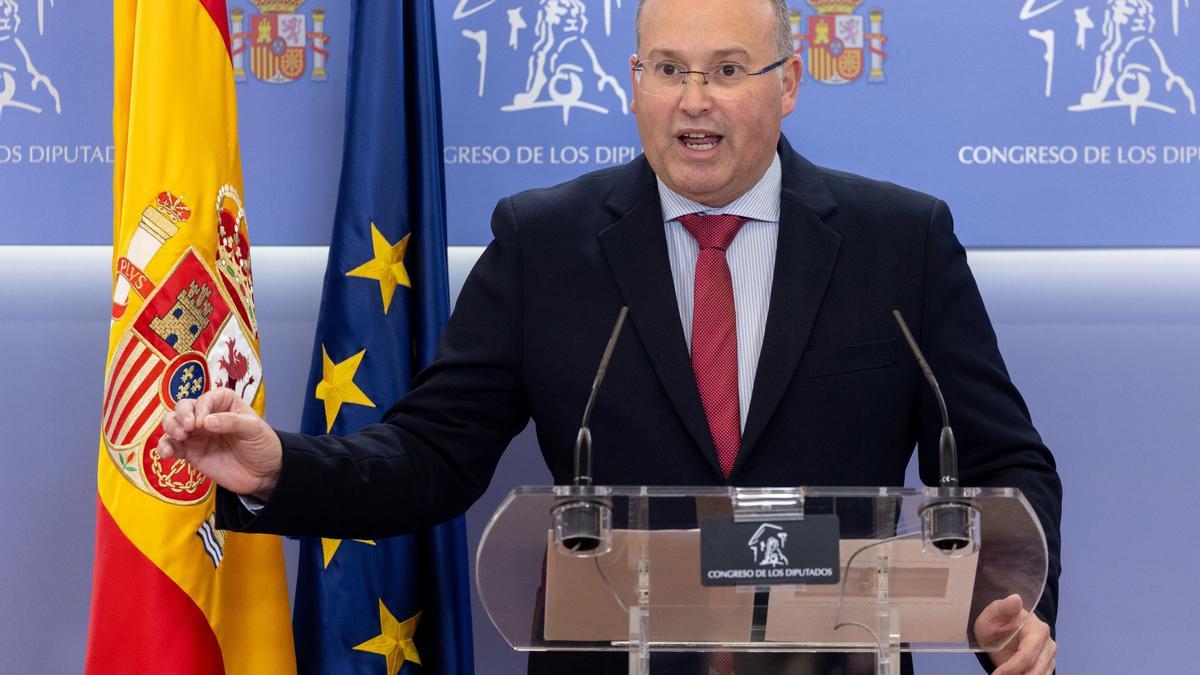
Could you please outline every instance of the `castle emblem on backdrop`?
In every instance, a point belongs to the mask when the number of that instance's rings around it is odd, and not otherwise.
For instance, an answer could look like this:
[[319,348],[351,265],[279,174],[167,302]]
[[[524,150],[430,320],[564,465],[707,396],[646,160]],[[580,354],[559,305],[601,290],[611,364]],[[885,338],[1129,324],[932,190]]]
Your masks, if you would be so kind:
[[[1054,98],[1056,89],[1055,66],[1066,60],[1078,65],[1080,58],[1090,63],[1091,82],[1070,82],[1066,108],[1073,113],[1117,109],[1127,110],[1131,125],[1137,125],[1139,110],[1146,109],[1171,114],[1197,114],[1196,97],[1188,78],[1200,78],[1193,44],[1181,38],[1181,25],[1192,0],[1075,0],[1060,8],[1067,0],[1025,0],[1017,18],[1028,26],[1027,36],[1041,43],[1040,63],[1044,98]],[[1059,68],[1077,73],[1078,68]]]
[[[247,62],[251,74],[259,80],[274,84],[285,84],[301,79],[308,71],[310,81],[323,81],[327,79],[326,65],[328,57],[329,36],[324,32],[326,15],[324,9],[314,9],[309,16],[297,11],[306,0],[250,0],[259,11],[251,16],[247,27],[245,9],[235,8],[230,11],[230,40],[235,82],[247,81]],[[309,50],[313,55],[309,69]]]
[[794,52],[804,64],[804,73],[818,82],[831,85],[849,84],[859,79],[866,70],[868,83],[881,83],[885,81],[884,65],[886,57],[883,47],[887,37],[882,32],[883,11],[877,8],[871,9],[866,17],[855,13],[864,0],[806,0],[817,13],[806,17],[794,8],[791,13]]
[[[126,479],[152,497],[178,505],[200,502],[210,494],[213,482],[183,459],[163,460],[157,452],[162,416],[185,398],[195,398],[217,386],[232,389],[247,403],[253,402],[261,385],[262,371],[256,348],[257,334],[244,211],[237,191],[229,185],[219,188],[214,206],[220,229],[214,259],[207,260],[191,246],[179,254],[163,247],[189,225],[194,213],[184,198],[167,191],[159,193],[141,215],[138,227],[118,261],[112,313],[114,323],[132,312],[107,368],[102,410],[102,437],[111,459]],[[162,255],[177,255],[170,270],[156,283],[145,270]]]
[[[606,63],[598,46],[611,38],[614,12],[622,8],[622,0],[547,0],[508,2],[506,7],[487,11],[497,0],[458,0],[451,20],[462,21],[474,16],[460,32],[461,36],[474,44],[479,77],[470,79],[479,98],[485,97],[489,59],[494,65],[497,59],[505,73],[524,73],[523,82],[503,94],[500,111],[519,112],[548,108],[561,109],[564,127],[569,124],[572,110],[580,109],[603,115],[618,112],[628,114],[628,96],[623,84],[627,67],[624,57]],[[488,36],[491,29],[502,35],[502,46]]]

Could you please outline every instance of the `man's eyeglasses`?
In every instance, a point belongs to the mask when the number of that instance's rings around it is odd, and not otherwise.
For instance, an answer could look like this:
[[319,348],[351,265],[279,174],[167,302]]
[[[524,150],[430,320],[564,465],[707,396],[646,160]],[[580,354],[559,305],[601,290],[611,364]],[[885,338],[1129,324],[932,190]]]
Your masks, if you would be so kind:
[[639,90],[648,95],[667,97],[681,95],[687,83],[689,75],[698,75],[705,86],[705,93],[714,97],[727,99],[740,97],[743,86],[754,76],[763,75],[785,64],[792,57],[788,56],[757,71],[751,72],[746,66],[735,62],[725,62],[712,66],[708,71],[690,70],[676,62],[666,60],[654,62],[639,61],[632,67]]

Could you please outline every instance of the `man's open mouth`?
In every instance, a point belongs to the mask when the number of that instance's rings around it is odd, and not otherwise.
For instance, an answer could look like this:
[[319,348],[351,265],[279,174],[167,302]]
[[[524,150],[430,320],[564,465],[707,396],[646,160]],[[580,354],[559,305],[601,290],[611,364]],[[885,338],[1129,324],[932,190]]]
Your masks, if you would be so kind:
[[709,150],[715,147],[722,141],[723,137],[719,135],[703,132],[686,132],[678,136],[679,141],[690,150],[703,151]]

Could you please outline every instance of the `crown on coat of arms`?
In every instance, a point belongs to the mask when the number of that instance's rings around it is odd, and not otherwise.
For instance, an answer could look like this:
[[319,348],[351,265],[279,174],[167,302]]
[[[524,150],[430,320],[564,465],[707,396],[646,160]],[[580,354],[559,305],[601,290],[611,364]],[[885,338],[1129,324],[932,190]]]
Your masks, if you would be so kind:
[[163,191],[157,195],[155,202],[152,206],[164,217],[168,219],[173,223],[178,223],[187,220],[191,214],[190,208],[185,204],[181,198],[176,196],[169,192]]
[[191,210],[181,198],[166,191],[158,193],[154,201],[142,212],[140,226],[156,236],[160,241],[164,241],[178,232],[179,223],[186,222],[191,215]]
[[292,13],[307,0],[251,0],[252,4],[256,6],[262,13]]
[[[237,296],[235,301],[247,310],[247,319],[252,319],[254,312],[252,271],[249,254],[249,242],[245,226],[245,211],[239,194],[234,186],[226,185],[220,189],[217,199],[218,220],[217,267],[225,276]],[[251,330],[255,330],[256,326],[250,326]]]
[[862,4],[864,0],[807,0],[808,4],[812,6],[819,14],[851,14]]

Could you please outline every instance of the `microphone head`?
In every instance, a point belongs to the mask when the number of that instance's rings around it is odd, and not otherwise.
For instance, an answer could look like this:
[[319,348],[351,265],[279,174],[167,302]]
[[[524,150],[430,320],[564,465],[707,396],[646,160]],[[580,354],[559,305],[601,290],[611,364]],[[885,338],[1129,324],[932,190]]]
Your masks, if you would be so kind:
[[931,544],[945,554],[955,557],[972,554],[977,550],[977,534],[976,530],[977,512],[968,502],[938,499],[924,506],[919,512],[922,519],[923,538],[927,544]]
[[959,484],[957,461],[957,451],[955,438],[952,429],[947,425],[942,428],[939,443],[939,454],[940,470],[939,487],[946,488],[957,488]]
[[583,555],[590,554],[600,548],[602,541],[597,531],[565,538],[562,542],[562,547],[570,552]]
[[562,553],[576,557],[594,557],[604,555],[611,549],[612,539],[611,509],[606,503],[595,500],[569,498],[554,508],[554,536],[557,548]]

